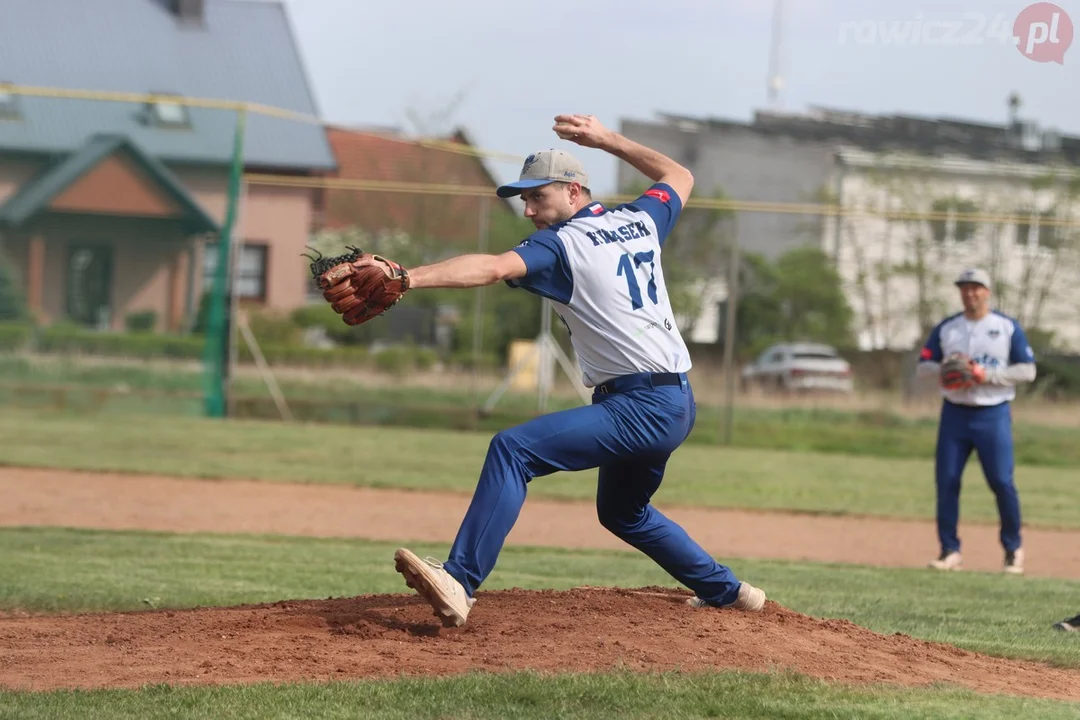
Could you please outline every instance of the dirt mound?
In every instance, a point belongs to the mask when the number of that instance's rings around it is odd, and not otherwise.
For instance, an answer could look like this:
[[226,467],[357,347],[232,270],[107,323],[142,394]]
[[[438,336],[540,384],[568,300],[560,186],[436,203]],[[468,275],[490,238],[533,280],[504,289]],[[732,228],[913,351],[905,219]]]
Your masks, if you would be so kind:
[[1080,700],[1080,671],[1057,669],[1035,663],[997,659],[900,635],[882,636],[843,620],[817,620],[770,603],[762,614],[752,615],[731,610],[695,609],[685,605],[686,594],[663,588],[632,590],[580,588],[569,591],[483,591],[466,627],[449,630],[439,627],[428,606],[413,595],[384,595],[194,610],[0,618],[0,688],[21,689],[136,687],[145,683],[217,684],[265,681],[319,681],[415,674],[444,675],[476,670],[495,672],[524,669],[552,672],[605,670],[622,666],[641,671],[727,669],[758,671],[789,669],[832,681],[913,685],[943,682],[985,692]]

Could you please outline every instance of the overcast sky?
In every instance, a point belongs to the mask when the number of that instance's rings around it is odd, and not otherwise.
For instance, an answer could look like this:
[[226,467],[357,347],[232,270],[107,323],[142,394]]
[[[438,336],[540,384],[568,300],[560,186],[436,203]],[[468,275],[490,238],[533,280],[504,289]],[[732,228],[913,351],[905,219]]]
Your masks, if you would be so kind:
[[[492,0],[393,0],[285,0],[322,115],[341,124],[391,126],[413,131],[412,112],[436,131],[462,125],[481,147],[522,157],[534,150],[554,146],[574,150],[550,131],[553,115],[562,112],[592,113],[615,129],[622,118],[649,119],[659,112],[747,120],[756,109],[765,108],[773,0],[581,0],[569,3]],[[1011,41],[1014,22],[1031,2],[1002,0],[785,0],[781,69],[785,82],[780,108],[800,112],[812,104],[863,112],[945,116],[1000,124],[1007,116],[1006,97],[1014,90],[1022,96],[1022,115],[1045,126],[1080,136],[1080,47],[1066,50],[1062,64],[1029,60]],[[615,161],[597,151],[580,149],[596,193],[614,192]],[[1055,30],[1061,48],[1072,31],[1069,16],[1080,21],[1080,0],[1058,0],[1066,15]],[[490,165],[500,180],[516,178],[519,164],[495,161]]]

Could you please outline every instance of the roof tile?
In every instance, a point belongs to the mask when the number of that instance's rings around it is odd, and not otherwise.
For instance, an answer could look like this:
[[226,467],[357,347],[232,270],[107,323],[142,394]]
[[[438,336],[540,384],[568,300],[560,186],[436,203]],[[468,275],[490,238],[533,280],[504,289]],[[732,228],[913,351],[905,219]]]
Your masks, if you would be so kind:
[[[390,133],[329,128],[327,134],[339,168],[329,176],[344,179],[436,184],[491,188],[491,207],[513,215],[514,211],[510,204],[495,197],[496,183],[479,156],[431,146]],[[333,189],[326,191],[324,201],[326,228],[340,228],[353,225],[375,233],[388,230],[400,230],[415,236],[424,236],[453,243],[471,243],[479,240],[481,200],[480,196],[458,196],[442,194]],[[441,141],[471,147],[463,133],[459,132]]]

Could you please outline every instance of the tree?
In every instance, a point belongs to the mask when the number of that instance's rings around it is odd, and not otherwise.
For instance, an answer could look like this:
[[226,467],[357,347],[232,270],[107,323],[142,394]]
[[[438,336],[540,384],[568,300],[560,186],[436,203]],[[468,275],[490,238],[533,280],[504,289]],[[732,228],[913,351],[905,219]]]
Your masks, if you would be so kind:
[[1080,244],[1075,228],[1058,225],[1055,221],[1074,218],[1080,191],[1080,176],[1073,174],[1060,174],[1052,171],[1031,180],[1029,194],[1021,202],[1021,213],[1031,218],[1029,222],[1018,222],[1016,240],[1022,251],[1022,267],[1015,288],[1015,296],[997,298],[1000,307],[1006,309],[1027,327],[1038,328],[1043,322],[1043,314],[1047,301],[1053,297],[1060,284],[1060,277],[1078,269],[1078,255]]
[[787,251],[772,264],[759,255],[746,255],[747,271],[754,279],[740,300],[737,315],[737,341],[740,354],[755,355],[769,345],[779,342],[807,341],[825,343],[842,349],[854,345],[851,329],[853,313],[844,293],[840,276],[830,259],[821,249],[810,247],[798,247]]
[[[855,299],[859,307],[858,317],[861,331],[871,338],[888,337],[888,294],[885,290],[889,275],[887,258],[872,255],[871,250],[875,245],[871,239],[875,233],[861,217],[857,219],[845,214],[839,214],[825,224],[826,233],[833,233],[833,264],[839,275],[845,294]],[[837,208],[840,204],[836,192],[828,187],[821,187],[808,199],[812,202]],[[861,204],[857,201],[847,204],[845,211],[872,210],[876,198],[867,198]],[[808,223],[800,230],[810,235],[811,241],[817,241],[822,228],[816,223]],[[886,249],[891,248],[890,237],[893,225],[887,224],[882,232],[881,242],[876,245]]]
[[[450,348],[454,354],[469,353],[472,348],[476,306],[481,293],[485,293],[481,327],[483,352],[503,360],[513,339],[535,338],[540,328],[541,299],[525,291],[511,291],[503,285],[469,291],[454,289],[433,289],[407,293],[395,308],[424,308],[433,315],[441,309],[457,316]],[[446,244],[433,254],[429,242],[420,241],[403,232],[370,233],[354,227],[335,230],[324,229],[316,233],[309,243],[310,248],[326,256],[345,254],[349,245],[365,251],[386,256],[407,267],[433,262],[446,255],[461,252],[476,252],[476,248],[456,248]],[[371,322],[352,328],[343,325],[336,316],[328,316],[318,310],[303,309],[304,321],[326,326],[336,341],[353,344],[365,344],[384,337],[393,318],[393,310],[386,314],[387,323]],[[497,254],[511,249],[535,230],[524,217],[510,215],[493,207],[487,252]]]
[[[890,286],[894,278],[909,278],[915,285],[915,301],[907,307],[891,307],[888,311],[916,317],[919,337],[925,337],[935,325],[944,309],[940,294],[945,278],[945,246],[962,236],[951,220],[932,215],[936,212],[954,216],[958,207],[972,212],[975,206],[971,200],[955,198],[951,193],[942,194],[942,188],[928,163],[907,158],[904,169],[889,166],[889,156],[883,156],[879,166],[872,169],[868,176],[873,186],[878,190],[877,209],[896,214],[885,222],[889,239],[883,249],[884,255],[877,269],[883,299],[894,296]],[[964,242],[972,237],[973,232],[966,224],[962,226]],[[893,325],[890,318],[886,318],[884,324]]]
[[[523,290],[512,290],[501,284],[464,293],[459,290],[443,291],[440,300],[453,303],[460,309],[461,321],[454,336],[454,350],[459,353],[470,351],[473,340],[476,304],[483,293],[482,332],[483,353],[493,355],[503,362],[507,358],[510,343],[518,339],[534,339],[540,332],[541,298]],[[513,216],[506,213],[495,213],[492,218],[488,252],[496,254],[510,250],[536,230],[529,221],[522,216]],[[552,334],[566,351],[569,344],[561,323],[552,323]]]
[[[683,210],[678,221],[666,240],[663,249],[663,271],[673,314],[678,318],[681,332],[685,335],[691,334],[698,319],[703,301],[709,290],[709,283],[725,275],[732,242],[735,238],[735,213],[731,209],[690,207]],[[636,197],[643,193],[650,185],[639,182],[630,186],[628,192]],[[717,187],[707,201],[721,202],[727,199],[723,190]]]

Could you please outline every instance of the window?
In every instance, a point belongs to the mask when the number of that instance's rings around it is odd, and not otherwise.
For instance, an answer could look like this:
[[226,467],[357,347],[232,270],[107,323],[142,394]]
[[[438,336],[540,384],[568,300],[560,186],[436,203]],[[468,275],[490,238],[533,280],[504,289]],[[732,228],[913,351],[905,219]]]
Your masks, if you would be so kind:
[[[966,218],[954,218],[955,223],[953,235],[954,239],[958,242],[965,242],[973,238],[977,229],[977,225],[974,220]],[[973,215],[978,213],[979,209],[975,203],[969,200],[958,200],[955,205],[957,215]]]
[[1044,224],[1045,221],[1056,221],[1056,211],[1050,210],[1040,214],[1036,240],[1039,247],[1054,250],[1059,249],[1062,245],[1064,240],[1062,227],[1054,224]]
[[795,359],[823,359],[828,360],[837,359],[837,354],[833,352],[823,351],[807,351],[803,352],[796,352],[794,355]]
[[268,249],[266,245],[245,244],[238,255],[236,270],[236,291],[239,297],[262,300],[266,298],[266,276]]
[[759,359],[759,364],[766,364],[780,362],[783,358],[785,349],[773,347],[768,349],[764,352],[762,354]]
[[9,90],[9,83],[0,83],[0,119],[15,119],[20,117],[17,99],[19,97]]
[[[149,104],[146,109],[148,121],[152,124],[160,127],[183,128],[191,125],[188,107],[180,102],[180,96],[168,93],[153,93],[159,96],[155,101]],[[175,101],[168,98],[176,97]]]
[[[1032,227],[1032,222],[1018,221],[1016,227],[1016,233],[1015,244],[1021,247],[1025,247],[1029,246]],[[1032,210],[1029,208],[1020,208],[1015,214],[1017,217],[1028,218],[1032,217]]]
[[1016,215],[1020,217],[1029,217],[1030,221],[1017,223],[1016,244],[1021,247],[1037,247],[1052,250],[1060,249],[1064,240],[1063,228],[1054,224],[1044,224],[1044,221],[1054,221],[1057,216],[1056,210],[1052,209],[1042,212],[1035,212],[1028,206],[1017,211]]
[[956,217],[960,215],[970,215],[976,213],[978,209],[974,202],[969,200],[950,198],[936,199],[932,204],[931,211],[936,215],[943,215],[947,217],[937,217],[930,221],[931,231],[936,242],[943,243],[948,241],[965,242],[972,239],[976,230],[976,223],[971,219]]
[[[237,250],[234,271],[234,291],[239,299],[263,301],[267,298],[267,272],[269,247],[264,243],[244,241]],[[217,244],[207,244],[203,255],[203,286],[206,291],[213,287],[217,265]]]

